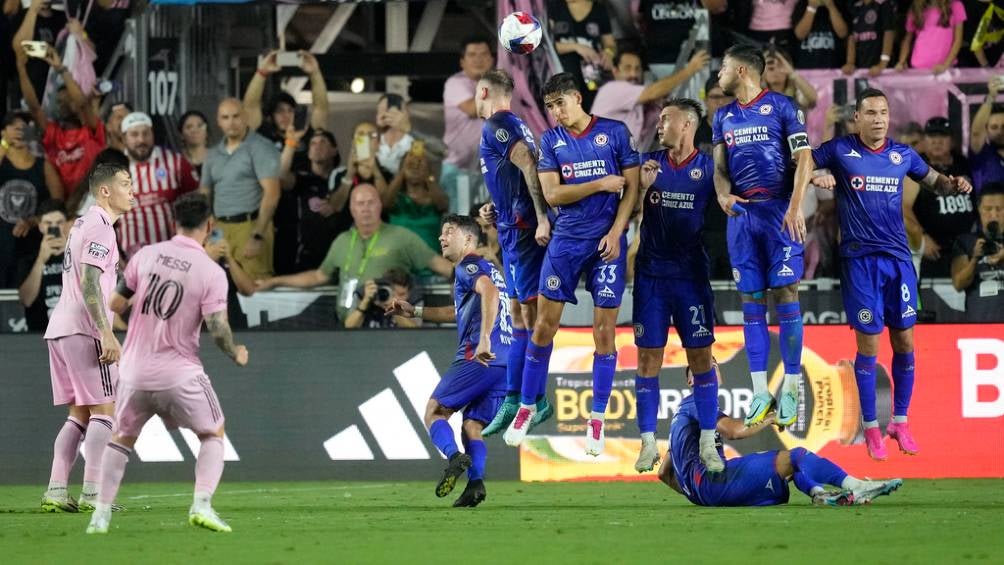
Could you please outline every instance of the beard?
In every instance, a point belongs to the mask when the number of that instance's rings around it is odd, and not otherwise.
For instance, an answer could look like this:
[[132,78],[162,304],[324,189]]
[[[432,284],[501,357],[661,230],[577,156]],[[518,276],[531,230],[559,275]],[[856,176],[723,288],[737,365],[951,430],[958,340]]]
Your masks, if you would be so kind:
[[128,155],[132,160],[141,162],[147,160],[150,156],[152,152],[152,146],[141,145],[134,148],[127,147],[126,151]]

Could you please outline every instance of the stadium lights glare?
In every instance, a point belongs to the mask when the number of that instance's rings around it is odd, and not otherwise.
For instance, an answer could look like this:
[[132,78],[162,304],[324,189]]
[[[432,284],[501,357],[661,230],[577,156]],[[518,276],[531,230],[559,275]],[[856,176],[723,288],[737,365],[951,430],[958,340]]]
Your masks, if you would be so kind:
[[350,92],[358,94],[363,92],[365,88],[365,83],[364,79],[360,77],[356,77],[351,81],[350,86]]

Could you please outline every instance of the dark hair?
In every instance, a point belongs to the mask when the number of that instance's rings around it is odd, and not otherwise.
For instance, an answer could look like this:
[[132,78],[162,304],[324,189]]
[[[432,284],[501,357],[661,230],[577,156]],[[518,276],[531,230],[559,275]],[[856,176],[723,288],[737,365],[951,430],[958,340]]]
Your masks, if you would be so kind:
[[7,113],[3,118],[2,124],[1,128],[6,128],[13,124],[17,120],[23,121],[25,124],[29,124],[33,122],[33,117],[27,112],[16,110]]
[[39,204],[36,211],[36,215],[39,217],[49,213],[56,212],[62,213],[64,217],[68,217],[68,215],[63,201],[55,199],[48,199]]
[[101,162],[96,161],[88,176],[88,182],[89,188],[92,193],[96,193],[101,185],[106,184],[114,180],[117,174],[121,172],[130,175],[127,157],[123,156],[127,163],[123,166],[120,162],[113,162],[109,161]]
[[567,72],[563,72],[552,76],[547,80],[542,88],[542,97],[546,97],[555,94],[564,94],[571,91],[577,92],[581,92],[580,87],[574,75]]
[[111,148],[107,148],[99,152],[96,156],[91,170],[102,164],[111,164],[116,165],[128,170],[129,164],[130,164],[127,156],[122,151]]
[[485,44],[491,52],[494,41],[483,35],[471,35],[464,38],[461,43],[459,53],[462,58],[466,53],[466,50],[469,45],[476,44]]
[[496,68],[488,71],[482,75],[481,80],[486,82],[494,88],[500,90],[506,94],[511,94],[514,89],[514,81],[512,77],[506,70],[500,68]]
[[674,107],[685,111],[694,113],[696,116],[696,120],[695,124],[699,124],[703,116],[703,110],[701,105],[698,101],[688,98],[674,98],[669,100],[665,103],[664,107]]
[[109,105],[103,119],[104,122],[110,117],[116,106],[124,106],[129,113],[132,113],[134,110],[133,106],[129,103],[125,101],[117,101],[119,102],[114,102]]
[[177,123],[177,129],[179,133],[183,132],[184,125],[189,118],[194,116],[199,118],[208,126],[209,122],[205,115],[201,112],[197,110],[189,110],[182,114]]
[[858,93],[855,105],[855,110],[860,111],[862,103],[865,99],[870,98],[878,97],[887,98],[885,93],[879,89],[873,88],[867,88]]
[[991,115],[1004,113],[1004,104],[996,103],[994,103],[991,108]]
[[618,67],[624,55],[633,55],[637,57],[641,63],[642,68],[645,68],[646,64],[645,58],[640,49],[630,47],[619,49],[619,51],[615,55],[612,62],[614,67]]
[[980,192],[977,206],[982,203],[983,198],[990,196],[997,196],[1004,195],[1004,183],[1000,182],[991,182],[982,186]]
[[396,285],[411,289],[413,282],[411,275],[407,272],[398,268],[389,268],[379,280],[391,285]]
[[173,208],[176,222],[179,228],[186,229],[196,229],[203,225],[211,215],[211,211],[208,198],[203,193],[197,192],[191,192],[178,197],[173,204]]
[[289,94],[285,92],[280,92],[273,98],[271,100],[268,105],[266,114],[270,117],[277,110],[279,105],[284,103],[290,105],[295,110],[298,105],[295,99]]
[[442,225],[451,224],[459,228],[469,234],[474,236],[476,241],[480,241],[482,231],[475,217],[455,214],[452,214],[445,217],[442,222]]
[[705,99],[707,97],[709,92],[715,88],[721,88],[718,77],[717,72],[712,71],[704,86]]
[[904,124],[897,128],[896,133],[897,137],[904,135],[923,135],[923,128],[917,121],[911,121]]
[[311,138],[318,137],[323,137],[329,141],[333,147],[337,147],[337,143],[336,139],[332,133],[326,130],[320,129],[316,129],[312,131]]
[[724,57],[729,57],[747,66],[758,75],[762,75],[766,66],[765,58],[760,48],[750,44],[737,44],[727,49],[724,54]]

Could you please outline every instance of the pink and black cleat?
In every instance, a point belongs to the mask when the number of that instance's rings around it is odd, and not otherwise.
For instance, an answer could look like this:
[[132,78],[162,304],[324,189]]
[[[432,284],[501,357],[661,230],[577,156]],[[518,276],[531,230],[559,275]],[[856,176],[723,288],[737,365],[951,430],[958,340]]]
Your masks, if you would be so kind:
[[897,441],[900,449],[904,453],[910,455],[916,455],[919,451],[919,447],[912,436],[907,422],[898,423],[892,422],[887,425],[886,431],[887,435]]

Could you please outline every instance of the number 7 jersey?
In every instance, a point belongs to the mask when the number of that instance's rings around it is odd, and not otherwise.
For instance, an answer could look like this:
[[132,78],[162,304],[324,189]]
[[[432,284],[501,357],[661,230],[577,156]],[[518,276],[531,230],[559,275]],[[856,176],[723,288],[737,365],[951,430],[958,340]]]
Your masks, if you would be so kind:
[[165,390],[196,376],[204,375],[204,369],[198,355],[202,320],[207,316],[227,309],[227,277],[222,268],[211,259],[199,243],[183,235],[177,235],[168,241],[144,247],[131,258],[124,272],[124,285],[133,292],[129,327],[120,364],[120,380],[139,390]]

